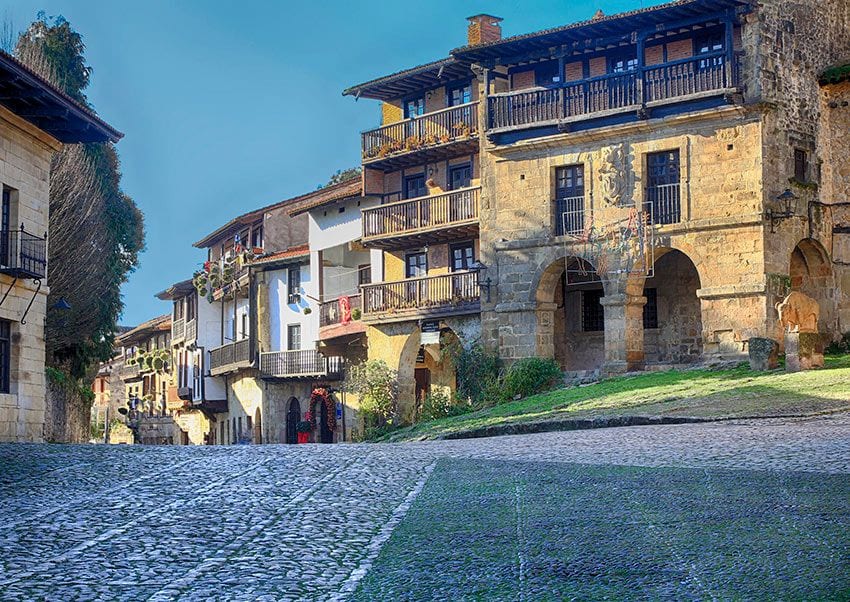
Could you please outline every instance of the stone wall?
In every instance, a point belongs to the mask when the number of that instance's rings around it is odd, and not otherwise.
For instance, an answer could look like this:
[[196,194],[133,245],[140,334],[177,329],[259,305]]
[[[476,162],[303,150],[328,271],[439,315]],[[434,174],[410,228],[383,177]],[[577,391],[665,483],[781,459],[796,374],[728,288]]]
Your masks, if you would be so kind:
[[[20,279],[12,286],[13,277],[0,274],[0,287],[4,292],[12,287],[7,298],[0,307],[0,319],[11,321],[10,393],[0,395],[0,441],[41,441],[44,437],[46,401],[44,325],[49,282],[42,281],[40,289],[30,280]],[[18,228],[22,223],[26,231],[41,237],[48,229],[49,170],[52,153],[60,147],[58,143],[0,106],[0,184],[12,189],[10,224]],[[64,413],[64,406],[51,409],[52,425]],[[23,324],[22,317],[30,300],[34,300]],[[54,398],[61,404],[61,398]]]
[[59,443],[87,443],[90,438],[90,405],[88,400],[83,398],[77,389],[48,381],[46,392],[46,408],[44,420],[44,441]]

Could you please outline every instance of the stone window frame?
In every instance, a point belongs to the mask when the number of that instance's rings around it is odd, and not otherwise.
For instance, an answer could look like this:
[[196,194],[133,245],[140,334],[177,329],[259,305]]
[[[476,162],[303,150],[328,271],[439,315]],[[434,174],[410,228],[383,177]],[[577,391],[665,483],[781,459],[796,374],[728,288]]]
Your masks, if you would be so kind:
[[653,153],[679,150],[679,165],[680,182],[680,221],[673,224],[657,225],[656,228],[667,229],[674,229],[691,220],[693,214],[690,184],[692,144],[690,135],[685,134],[678,136],[631,143],[631,153],[640,159],[633,162],[633,179],[631,183],[635,205],[643,207],[646,200],[646,184],[648,175],[647,156]]

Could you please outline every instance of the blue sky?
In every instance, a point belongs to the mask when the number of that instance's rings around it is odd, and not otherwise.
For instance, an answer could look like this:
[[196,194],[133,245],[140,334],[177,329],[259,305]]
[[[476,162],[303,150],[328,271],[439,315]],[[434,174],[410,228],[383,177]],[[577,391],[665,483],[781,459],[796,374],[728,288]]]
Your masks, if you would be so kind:
[[330,0],[301,2],[276,1],[160,0],[16,0],[0,13],[20,31],[41,11],[65,16],[84,37],[87,61],[94,69],[88,96],[101,116],[126,134],[118,146],[123,165],[123,186],[146,215],[147,247],[140,266],[123,289],[125,309],[121,324],[133,325],[170,309],[152,296],[174,282],[188,278],[204,259],[204,253],[191,244],[238,214],[314,189],[334,172],[359,163],[359,131],[378,125],[379,103],[340,96],[344,87],[445,56],[449,50],[466,43],[466,17],[483,12],[503,17],[503,35],[516,35],[588,18],[599,8],[608,14],[641,7],[641,0],[468,0],[432,0],[424,4]]

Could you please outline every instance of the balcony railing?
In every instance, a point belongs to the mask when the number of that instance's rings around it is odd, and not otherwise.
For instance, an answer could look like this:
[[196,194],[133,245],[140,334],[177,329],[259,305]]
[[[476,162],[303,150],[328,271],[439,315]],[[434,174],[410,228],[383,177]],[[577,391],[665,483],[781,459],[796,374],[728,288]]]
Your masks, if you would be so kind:
[[260,354],[260,369],[262,376],[268,377],[285,378],[310,377],[341,377],[343,373],[344,361],[342,357],[336,356],[324,356],[315,350],[295,350],[290,351],[264,352]]
[[362,157],[365,162],[436,146],[460,140],[468,140],[478,134],[477,101],[443,109],[411,118],[362,133]]
[[647,207],[650,211],[650,217],[651,223],[658,224],[671,224],[681,222],[680,183],[673,183],[646,187],[646,203]]
[[215,348],[210,349],[210,372],[223,372],[228,370],[246,366],[251,364],[252,360],[250,352],[250,339],[247,338],[242,340]]
[[128,379],[135,378],[141,375],[141,366],[137,363],[130,364],[126,361],[121,365],[120,370],[120,377],[123,379]]
[[583,196],[559,198],[555,200],[555,235],[561,236],[566,234],[572,236],[579,236],[584,232],[586,225],[585,221],[584,200]]
[[364,285],[361,287],[364,305],[364,315],[407,310],[428,310],[461,307],[479,303],[480,297],[476,272],[469,271],[442,275],[413,278],[400,281]]
[[726,65],[729,59],[723,51],[643,68],[642,76],[638,71],[618,73],[567,83],[558,87],[494,94],[488,98],[488,129],[496,130],[539,126],[610,111],[636,109],[647,104],[671,101],[710,92],[727,90],[736,86],[738,78],[736,65]]
[[[343,308],[340,301],[341,297],[323,301],[320,305],[319,325],[321,327],[334,325],[342,323],[343,312]],[[350,311],[358,310],[362,312],[362,296],[359,294],[347,296],[349,304]]]
[[362,211],[363,243],[372,239],[411,234],[476,223],[479,218],[480,187],[470,187],[430,196],[423,197],[382,205]]
[[185,337],[184,337],[187,342],[194,342],[197,338],[197,322],[194,318],[187,321],[185,327]]
[[176,340],[183,339],[185,335],[185,327],[186,323],[184,318],[172,320],[172,342],[175,342]]
[[23,278],[42,279],[46,274],[46,243],[45,238],[36,236],[25,231],[22,224],[20,230],[0,230],[0,272]]

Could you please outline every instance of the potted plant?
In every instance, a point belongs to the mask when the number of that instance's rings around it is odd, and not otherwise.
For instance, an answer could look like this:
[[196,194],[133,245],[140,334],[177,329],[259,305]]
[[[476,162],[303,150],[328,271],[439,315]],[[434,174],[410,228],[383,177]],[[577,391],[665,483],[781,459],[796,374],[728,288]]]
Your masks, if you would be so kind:
[[362,311],[358,308],[356,308],[352,310],[351,315],[352,319],[355,320],[360,320],[362,315]]
[[297,437],[297,443],[300,444],[309,442],[309,436],[313,429],[311,421],[305,420],[297,423],[296,427]]
[[308,315],[312,313],[312,309],[308,306],[303,309],[303,313],[304,315]]

